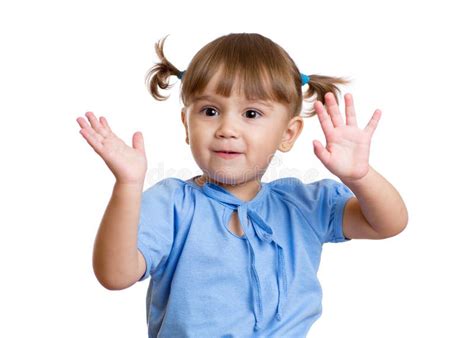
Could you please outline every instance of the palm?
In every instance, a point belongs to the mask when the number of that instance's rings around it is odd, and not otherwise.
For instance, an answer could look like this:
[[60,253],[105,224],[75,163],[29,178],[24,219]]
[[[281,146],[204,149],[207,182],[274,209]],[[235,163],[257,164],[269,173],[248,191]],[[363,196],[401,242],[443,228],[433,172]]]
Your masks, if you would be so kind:
[[355,180],[364,176],[369,171],[369,164],[370,142],[380,116],[381,112],[377,109],[365,129],[358,128],[351,94],[345,94],[346,112],[346,125],[343,121],[337,103],[333,94],[330,93],[325,96],[328,113],[320,101],[316,102],[315,106],[326,140],[326,148],[318,141],[314,140],[314,151],[316,155],[327,168],[331,172],[342,180]]
[[127,144],[113,133],[105,118],[102,116],[99,122],[92,112],[86,114],[90,122],[91,126],[81,117],[76,120],[82,128],[81,133],[97,154],[99,154],[119,182],[124,183],[129,183],[138,184],[143,182],[147,166],[146,154],[145,154],[143,138],[140,132],[134,133],[132,142],[133,147],[128,146]]

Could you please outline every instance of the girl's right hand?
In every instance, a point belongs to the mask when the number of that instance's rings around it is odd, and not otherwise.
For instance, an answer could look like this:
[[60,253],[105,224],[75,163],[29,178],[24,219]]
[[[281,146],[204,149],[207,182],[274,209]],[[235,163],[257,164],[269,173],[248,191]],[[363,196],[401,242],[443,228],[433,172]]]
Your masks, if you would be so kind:
[[147,168],[147,163],[144,145],[143,135],[139,132],[134,133],[132,139],[132,147],[130,147],[122,140],[113,133],[105,118],[100,116],[99,121],[92,112],[88,112],[84,115],[89,119],[90,126],[82,116],[76,119],[81,128],[80,133],[95,151],[105,162],[114,175],[118,183],[143,185]]

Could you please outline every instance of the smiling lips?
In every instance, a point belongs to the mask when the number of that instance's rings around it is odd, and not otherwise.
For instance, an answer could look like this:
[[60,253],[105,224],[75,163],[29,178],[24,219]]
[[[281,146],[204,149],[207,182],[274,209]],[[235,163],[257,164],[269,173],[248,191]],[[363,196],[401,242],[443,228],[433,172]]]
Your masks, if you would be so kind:
[[234,153],[240,154],[240,152],[233,151],[223,150],[218,150],[215,152],[229,153],[233,154]]
[[243,153],[238,152],[223,150],[219,150],[217,151],[213,151],[220,157],[226,159],[232,159],[236,157],[237,157]]

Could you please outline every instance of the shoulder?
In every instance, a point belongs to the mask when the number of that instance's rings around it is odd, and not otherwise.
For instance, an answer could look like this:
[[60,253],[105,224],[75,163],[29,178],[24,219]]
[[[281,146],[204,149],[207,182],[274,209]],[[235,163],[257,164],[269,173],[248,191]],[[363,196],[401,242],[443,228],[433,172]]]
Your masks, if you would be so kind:
[[292,194],[296,191],[303,189],[305,184],[298,178],[294,177],[285,177],[267,183],[268,189],[274,194],[284,196],[288,196]]
[[148,227],[154,229],[164,227],[169,230],[174,228],[179,229],[186,225],[188,221],[196,209],[195,189],[187,182],[180,179],[170,177],[155,183],[146,189],[142,194],[140,209],[140,222],[143,228]]
[[270,190],[284,198],[290,199],[294,201],[299,200],[302,202],[310,202],[316,199],[325,199],[337,196],[352,194],[349,188],[342,183],[330,178],[326,178],[316,181],[308,183],[304,183],[300,179],[293,177],[285,177],[287,178],[278,179],[267,184]]
[[279,179],[269,183],[269,187],[272,191],[272,195],[284,202],[283,203],[291,208],[294,213],[300,215],[312,229],[319,238],[320,243],[333,242],[341,242],[345,240],[342,233],[342,221],[343,209],[346,202],[353,194],[347,186],[337,180],[329,178],[325,178],[317,181],[306,183],[296,178],[286,178],[284,179]]
[[149,194],[155,194],[158,192],[172,192],[180,188],[186,184],[185,182],[180,179],[174,178],[175,177],[170,177],[159,181],[151,185],[151,186],[144,190],[144,193]]
[[146,204],[149,203],[154,204],[161,201],[163,202],[166,201],[170,206],[179,204],[182,206],[190,199],[190,195],[192,195],[194,189],[185,181],[178,178],[170,177],[159,181],[153,184],[142,192],[142,203]]

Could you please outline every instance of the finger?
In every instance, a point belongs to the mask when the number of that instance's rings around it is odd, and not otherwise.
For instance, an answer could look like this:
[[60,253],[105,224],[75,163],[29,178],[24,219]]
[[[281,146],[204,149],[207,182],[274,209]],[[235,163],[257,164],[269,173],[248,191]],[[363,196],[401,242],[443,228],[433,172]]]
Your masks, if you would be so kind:
[[365,128],[366,131],[369,132],[370,136],[372,136],[377,126],[381,116],[381,111],[377,109],[374,113],[372,117]]
[[112,131],[108,123],[108,122],[105,117],[101,116],[99,119],[100,123],[101,122],[103,126],[108,132],[112,132]]
[[353,98],[352,95],[348,93],[349,94],[344,95],[345,101],[345,105],[346,123],[347,125],[356,126],[357,128],[357,123]]
[[334,95],[332,92],[330,92],[325,94],[325,104],[334,126],[336,128],[345,124],[340,113],[338,105]]
[[326,149],[319,141],[315,140],[313,142],[314,152],[316,156],[320,159],[323,164],[327,163],[329,161],[330,155],[330,154]]
[[324,107],[324,106],[321,101],[316,101],[315,105],[315,109],[322,128],[325,135],[326,135],[332,131],[334,127],[333,126],[332,122]]
[[85,128],[88,124],[83,117],[78,117],[76,120],[81,128]]
[[79,132],[86,140],[89,144],[96,152],[100,154],[102,152],[103,146],[103,145],[100,139],[99,140],[100,135],[99,135],[89,126],[85,127],[87,128],[82,128]]
[[104,137],[96,132],[95,130],[91,128],[91,127],[83,117],[80,117],[76,119],[76,120],[83,130],[87,132],[86,133],[82,135],[89,135],[94,138],[98,140],[97,141],[102,143]]
[[107,132],[105,129],[97,119],[93,113],[92,112],[88,112],[85,114],[89,121],[93,129],[98,133],[105,137],[106,135],[107,137]]
[[143,136],[141,132],[137,132],[133,134],[132,140],[132,144],[133,148],[138,150],[143,153],[145,153],[144,141]]

